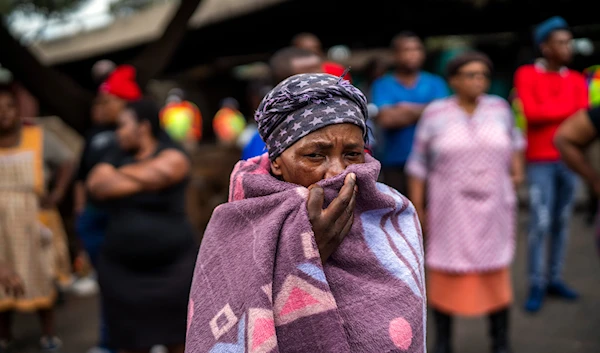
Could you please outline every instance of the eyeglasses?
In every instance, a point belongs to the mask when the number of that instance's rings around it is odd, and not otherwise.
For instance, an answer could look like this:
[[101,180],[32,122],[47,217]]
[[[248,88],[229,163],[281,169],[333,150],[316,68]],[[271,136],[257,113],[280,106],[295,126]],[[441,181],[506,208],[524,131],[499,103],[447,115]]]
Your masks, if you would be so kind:
[[491,74],[488,72],[472,72],[469,71],[465,72],[459,72],[458,75],[461,76],[462,76],[468,79],[473,79],[477,78],[488,79],[488,81],[491,77]]

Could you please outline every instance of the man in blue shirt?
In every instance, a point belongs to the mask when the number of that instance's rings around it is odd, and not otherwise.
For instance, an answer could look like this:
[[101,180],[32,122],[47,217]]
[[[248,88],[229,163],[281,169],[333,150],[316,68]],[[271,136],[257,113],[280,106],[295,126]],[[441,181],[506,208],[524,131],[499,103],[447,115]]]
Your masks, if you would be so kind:
[[422,41],[417,35],[411,32],[403,32],[394,37],[391,44],[394,54],[395,70],[373,82],[371,95],[373,103],[380,109],[375,121],[381,130],[381,140],[376,154],[382,165],[382,181],[406,195],[407,189],[404,167],[412,147],[416,125],[426,105],[432,101],[447,96],[449,92],[446,83],[441,77],[421,70],[425,57],[425,49]]

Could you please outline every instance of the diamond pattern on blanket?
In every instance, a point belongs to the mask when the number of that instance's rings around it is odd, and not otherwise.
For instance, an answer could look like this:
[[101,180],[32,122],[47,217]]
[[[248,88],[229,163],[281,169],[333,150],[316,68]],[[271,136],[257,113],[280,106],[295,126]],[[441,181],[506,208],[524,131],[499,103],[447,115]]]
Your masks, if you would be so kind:
[[245,315],[243,315],[239,321],[238,327],[237,342],[235,343],[217,343],[210,349],[209,353],[246,353],[245,346],[245,325],[246,327],[245,319]]
[[210,322],[210,327],[214,337],[218,340],[222,335],[226,333],[237,323],[238,319],[233,312],[229,304],[226,304],[213,318]]

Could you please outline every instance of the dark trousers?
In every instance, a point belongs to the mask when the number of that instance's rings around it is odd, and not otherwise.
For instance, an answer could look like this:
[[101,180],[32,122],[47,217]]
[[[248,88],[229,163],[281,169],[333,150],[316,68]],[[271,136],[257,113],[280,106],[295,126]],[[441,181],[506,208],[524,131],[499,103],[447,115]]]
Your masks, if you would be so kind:
[[[77,218],[76,225],[76,230],[82,242],[93,266],[97,271],[98,257],[104,240],[106,225],[107,227],[108,217],[106,213],[91,205],[87,205],[81,215]],[[102,303],[102,299],[100,296],[100,321],[99,325],[100,329],[100,339],[99,346],[103,348],[107,348],[108,338],[104,317],[104,311]]]

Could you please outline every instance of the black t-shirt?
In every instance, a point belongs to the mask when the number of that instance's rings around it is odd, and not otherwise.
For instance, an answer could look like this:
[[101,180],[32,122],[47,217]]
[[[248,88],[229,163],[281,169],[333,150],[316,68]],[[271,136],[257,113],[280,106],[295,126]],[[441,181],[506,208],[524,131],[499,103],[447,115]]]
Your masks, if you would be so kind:
[[599,134],[600,136],[600,107],[595,107],[597,108],[590,109],[588,112],[589,117],[596,130],[597,134]]
[[[159,191],[146,191],[136,194],[104,202],[103,206],[109,214],[109,223],[107,227],[104,248],[105,254],[114,260],[130,265],[150,267],[164,263],[175,261],[179,255],[195,245],[194,230],[188,221],[185,206],[185,196],[188,178],[178,183]],[[107,153],[102,162],[110,164],[117,168],[138,162],[131,154],[116,148]],[[176,149],[180,150],[177,144],[160,141],[154,156],[158,155],[166,149]]]
[[79,167],[76,178],[79,181],[85,182],[89,173],[94,167],[97,164],[103,161],[107,152],[115,148],[117,144],[114,126],[108,126],[104,127],[96,127],[91,129],[86,136],[83,152],[80,160]]

